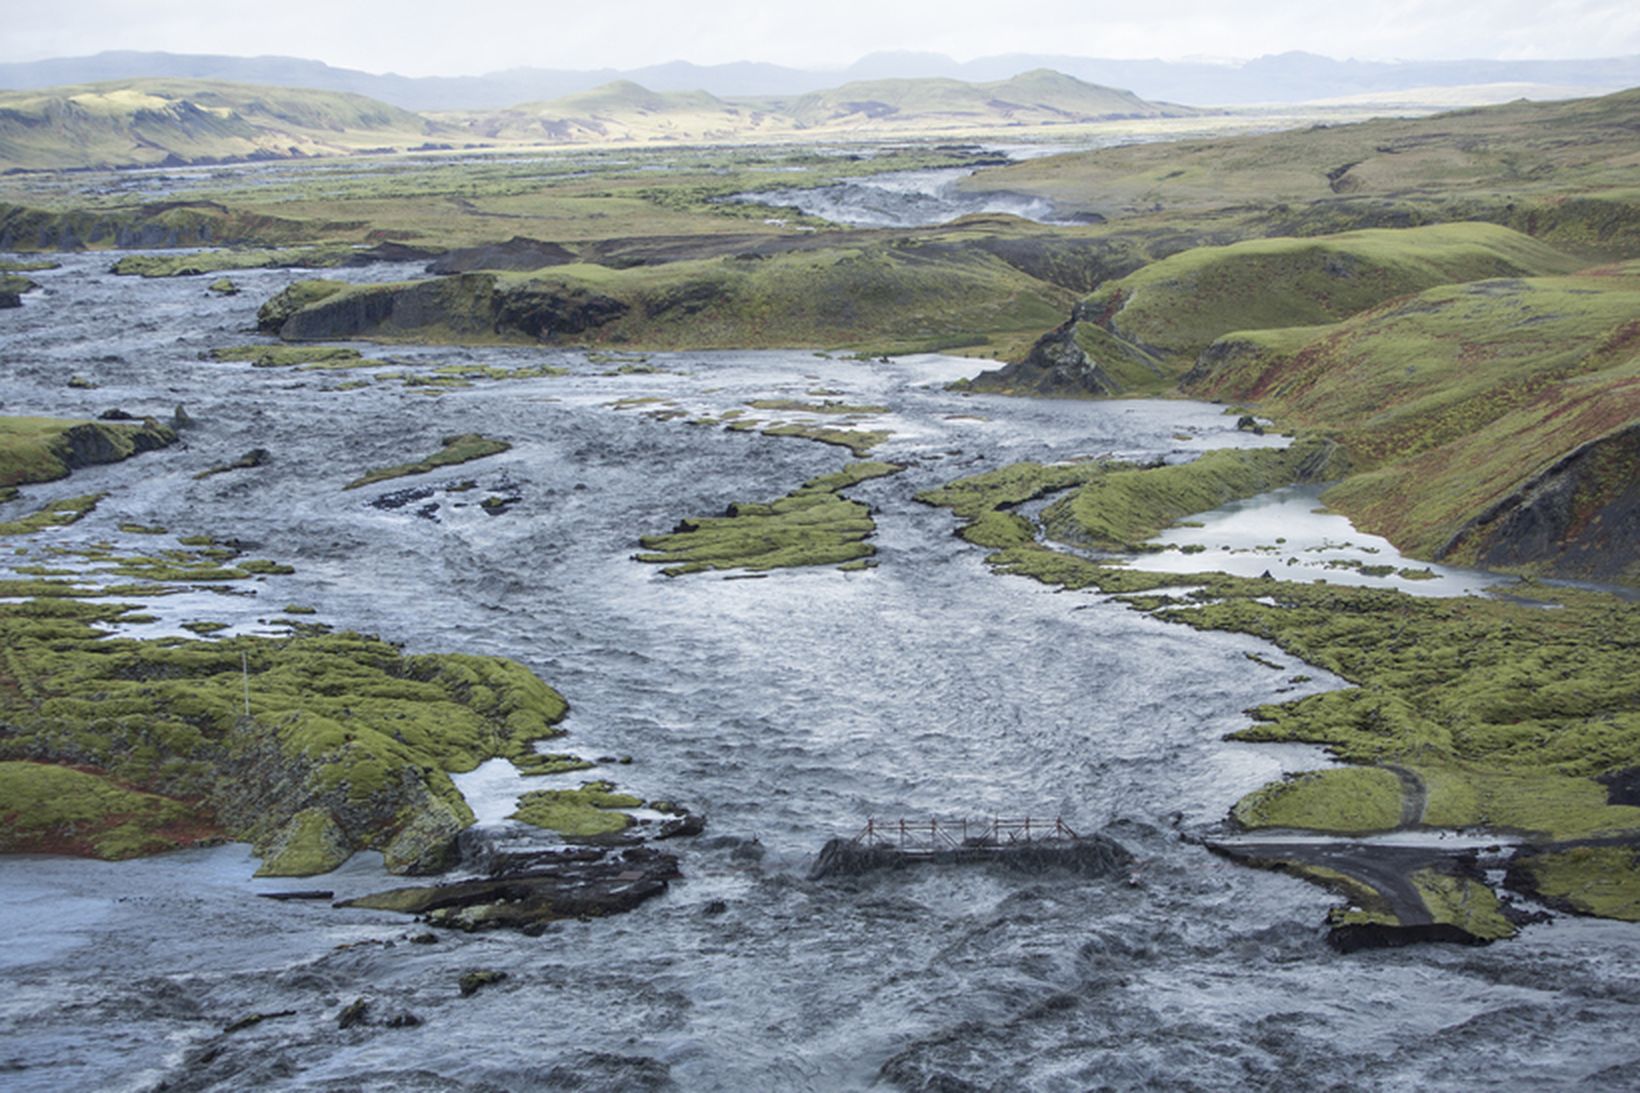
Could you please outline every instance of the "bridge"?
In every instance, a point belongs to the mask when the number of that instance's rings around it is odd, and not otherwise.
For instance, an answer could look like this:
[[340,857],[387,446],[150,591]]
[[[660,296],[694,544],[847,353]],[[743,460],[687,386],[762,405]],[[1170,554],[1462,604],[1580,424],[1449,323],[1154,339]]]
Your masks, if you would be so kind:
[[1075,841],[1082,838],[1060,818],[1048,820],[1030,818],[1012,819],[994,817],[986,820],[939,821],[936,817],[925,820],[883,820],[868,818],[864,827],[852,840],[855,845],[875,849],[892,849],[904,854],[932,854],[956,850],[981,849],[998,849],[1047,842]]

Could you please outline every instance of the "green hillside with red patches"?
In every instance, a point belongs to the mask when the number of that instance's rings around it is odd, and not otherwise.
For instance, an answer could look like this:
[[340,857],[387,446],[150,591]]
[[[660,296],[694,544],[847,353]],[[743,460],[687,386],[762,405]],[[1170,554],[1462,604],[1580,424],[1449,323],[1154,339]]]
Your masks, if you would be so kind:
[[1561,276],[1494,280],[1443,286],[1396,300],[1332,326],[1227,334],[1206,352],[1184,386],[1193,395],[1255,404],[1288,426],[1326,431],[1345,445],[1355,472],[1325,495],[1328,504],[1418,555],[1460,563],[1534,569],[1558,575],[1639,583],[1640,483],[1640,261]]

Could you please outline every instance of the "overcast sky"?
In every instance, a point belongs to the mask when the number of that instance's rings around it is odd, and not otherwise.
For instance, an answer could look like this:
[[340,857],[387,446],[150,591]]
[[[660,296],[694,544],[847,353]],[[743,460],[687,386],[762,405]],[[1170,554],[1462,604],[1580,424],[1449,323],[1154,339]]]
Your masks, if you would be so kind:
[[53,4],[7,0],[0,23],[0,60],[21,61],[122,49],[246,55],[276,54],[318,59],[337,66],[410,75],[477,74],[517,66],[564,68],[633,67],[679,59],[705,64],[754,59],[807,68],[839,67],[873,50],[925,50],[963,59],[1009,52],[1057,53],[1097,57],[1244,58],[1294,49],[1364,59],[1579,58],[1640,53],[1640,3],[1627,0],[1261,0],[817,0],[799,4],[773,0],[233,0],[76,0]]

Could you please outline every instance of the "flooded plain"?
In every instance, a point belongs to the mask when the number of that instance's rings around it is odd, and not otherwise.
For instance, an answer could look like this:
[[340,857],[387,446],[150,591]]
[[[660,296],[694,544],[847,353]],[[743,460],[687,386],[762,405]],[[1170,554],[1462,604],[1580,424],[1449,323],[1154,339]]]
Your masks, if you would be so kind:
[[[9,1089],[980,1089],[1420,1087],[1633,1088],[1640,1084],[1640,930],[1561,916],[1488,948],[1425,946],[1341,955],[1325,945],[1319,888],[1216,858],[1196,842],[1239,796],[1286,771],[1326,764],[1318,749],[1224,743],[1250,707],[1340,682],[1252,638],[1171,627],[1109,599],[991,575],[948,514],[915,501],[919,490],[1014,460],[1117,456],[1181,458],[1216,445],[1260,443],[1213,406],[1182,401],[1084,403],[961,396],[943,388],[981,366],[949,357],[845,362],[806,351],[652,355],[639,362],[540,349],[361,349],[393,363],[342,372],[306,372],[200,360],[206,349],[252,341],[256,304],[299,275],[278,270],[233,274],[244,295],[219,299],[200,280],[114,278],[106,256],[74,256],[0,321],[5,413],[92,416],[112,407],[165,417],[181,402],[197,423],[178,446],[25,490],[6,517],[55,497],[108,490],[94,514],[39,543],[119,541],[121,522],[237,539],[296,570],[242,582],[241,594],[155,600],[135,634],[161,635],[203,618],[253,632],[290,602],[315,606],[318,621],[379,634],[413,652],[459,650],[516,657],[566,694],[573,710],[552,750],[633,759],[560,781],[606,775],[638,795],[672,798],[710,816],[705,835],[673,845],[685,875],[666,895],[616,919],[561,922],[542,936],[440,933],[435,944],[410,943],[424,929],[401,915],[255,898],[292,882],[251,880],[255,861],[241,844],[117,864],[37,857],[0,859],[0,1084]],[[736,501],[773,499],[848,460],[841,448],[698,423],[759,399],[814,399],[887,406],[866,425],[894,433],[874,454],[908,467],[850,492],[876,509],[876,570],[779,570],[760,579],[670,578],[632,559],[639,537]],[[1000,815],[1050,816],[1116,838],[1140,858],[1135,882],[973,869],[807,880],[815,851],[874,817]],[[1261,570],[1333,539],[1373,548],[1365,536],[1291,517],[1316,503],[1301,495],[1171,532],[1169,542],[1244,548]],[[426,476],[343,491],[363,470],[422,456],[461,431],[508,439],[510,452]],[[502,837],[521,780],[494,763],[460,779],[486,830]],[[439,389],[407,383],[443,364],[541,365],[568,373]],[[343,897],[390,883],[371,854],[316,883]],[[358,998],[421,1023],[338,1026],[337,1013]],[[260,446],[268,464],[196,481],[194,474]],[[456,982],[475,968],[508,975],[468,998]],[[342,275],[388,281],[415,271],[380,265]],[[1304,576],[1361,580],[1361,568],[1320,566]],[[518,498],[498,516],[478,503],[488,494]]]

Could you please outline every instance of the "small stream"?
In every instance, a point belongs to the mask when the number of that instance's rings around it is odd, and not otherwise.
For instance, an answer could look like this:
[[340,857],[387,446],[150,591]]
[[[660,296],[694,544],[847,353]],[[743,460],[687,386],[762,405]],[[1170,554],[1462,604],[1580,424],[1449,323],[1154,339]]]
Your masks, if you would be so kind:
[[[152,635],[201,616],[251,630],[290,602],[315,606],[318,620],[380,634],[414,651],[462,650],[516,657],[563,691],[574,707],[554,750],[635,760],[556,782],[607,775],[635,794],[675,799],[711,817],[705,836],[675,845],[685,876],[667,895],[617,919],[559,923],[543,936],[441,934],[436,944],[408,943],[422,929],[400,915],[254,898],[291,881],[254,881],[248,847],[231,845],[118,864],[38,857],[0,858],[0,1085],[9,1090],[959,1089],[1637,1087],[1640,931],[1621,923],[1558,918],[1487,949],[1432,946],[1340,956],[1322,938],[1328,894],[1291,878],[1231,865],[1185,837],[1213,826],[1239,796],[1282,773],[1326,764],[1317,748],[1225,743],[1250,707],[1340,684],[1254,638],[1171,627],[1109,599],[991,575],[947,514],[914,501],[917,491],[1014,460],[1116,455],[1182,457],[1209,447],[1260,443],[1213,406],[1182,401],[1093,403],[964,396],[943,389],[979,364],[932,355],[884,363],[825,359],[806,351],[652,354],[644,375],[569,350],[362,348],[412,371],[440,363],[557,364],[569,375],[487,383],[435,396],[393,380],[340,389],[359,374],[268,370],[200,360],[203,350],[253,340],[255,306],[300,273],[236,272],[245,295],[218,299],[199,280],[113,278],[107,256],[72,256],[0,323],[5,413],[93,416],[109,407],[165,415],[181,401],[198,423],[178,446],[25,490],[3,518],[60,495],[110,491],[93,515],[48,537],[63,544],[117,538],[121,521],[240,539],[297,571],[244,582],[245,595],[150,606]],[[869,424],[895,431],[877,455],[908,466],[851,492],[876,509],[879,568],[862,574],[804,568],[741,581],[705,574],[671,580],[632,559],[638,536],[739,500],[771,499],[847,461],[841,449],[649,416],[664,403],[715,416],[755,398],[807,398],[818,389],[892,410]],[[1030,814],[1109,834],[1139,855],[1138,883],[954,869],[813,882],[806,873],[821,843],[877,817]],[[512,451],[442,473],[342,492],[361,471],[434,451],[441,436],[468,430],[511,440]],[[1347,534],[1295,516],[1302,494],[1194,530],[1285,550]],[[521,780],[490,763],[460,780],[484,825],[501,832]],[[375,855],[363,854],[319,883],[341,897],[391,885]],[[339,1009],[363,996],[377,1013],[414,1012],[420,1025],[337,1027]],[[273,453],[266,466],[195,481],[194,473],[259,446]],[[464,998],[456,980],[480,967],[509,978]],[[411,484],[432,491],[414,506],[371,504]],[[521,498],[501,517],[475,505],[487,491]],[[389,281],[413,271],[380,265],[340,276]],[[278,1014],[228,1035],[223,1027],[252,1014]],[[1352,580],[1357,569],[1304,572]]]

